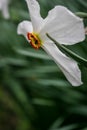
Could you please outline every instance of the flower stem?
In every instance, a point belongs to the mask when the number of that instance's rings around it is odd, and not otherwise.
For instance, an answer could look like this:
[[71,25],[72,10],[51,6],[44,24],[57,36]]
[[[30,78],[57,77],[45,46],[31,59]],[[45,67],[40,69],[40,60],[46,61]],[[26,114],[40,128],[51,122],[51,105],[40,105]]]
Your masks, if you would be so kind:
[[59,48],[65,53],[67,54],[74,59],[79,63],[82,65],[85,65],[83,66],[87,67],[87,60],[81,57],[67,48],[63,45],[62,45],[59,43],[54,39],[47,33],[46,32],[47,37],[54,42],[57,46]]
[[87,18],[87,13],[81,12],[76,12],[75,14],[80,17],[83,18]]

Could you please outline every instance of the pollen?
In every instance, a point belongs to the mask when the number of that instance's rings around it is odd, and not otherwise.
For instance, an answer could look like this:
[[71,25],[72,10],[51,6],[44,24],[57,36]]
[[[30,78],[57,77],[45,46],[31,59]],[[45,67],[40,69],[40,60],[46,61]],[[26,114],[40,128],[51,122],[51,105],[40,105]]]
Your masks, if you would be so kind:
[[31,45],[32,45],[33,48],[38,49],[40,48],[42,43],[40,39],[37,34],[33,33],[27,33],[28,40],[29,40]]

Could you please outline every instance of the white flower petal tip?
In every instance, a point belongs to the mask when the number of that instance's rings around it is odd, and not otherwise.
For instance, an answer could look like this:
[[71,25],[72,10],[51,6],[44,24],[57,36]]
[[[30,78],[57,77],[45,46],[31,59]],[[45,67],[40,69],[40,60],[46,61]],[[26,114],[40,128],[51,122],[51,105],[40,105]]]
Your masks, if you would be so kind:
[[[71,59],[68,57],[66,57],[66,60],[67,64],[66,62],[67,67],[66,69],[65,62],[63,67],[63,65],[59,65],[60,68],[69,82],[72,84],[70,85],[77,87],[82,85],[83,83],[81,79],[81,72],[78,66],[77,62],[72,59]],[[61,61],[61,63],[62,63],[62,62]],[[58,64],[57,63],[57,65],[58,65]]]
[[67,79],[71,84],[72,86],[77,87],[82,85],[83,83],[81,79],[81,72],[78,66],[77,62],[72,59],[71,59],[68,57],[67,56],[68,61],[67,65],[71,67],[68,67],[68,71],[66,70],[61,68],[61,69],[65,75]]
[[36,1],[38,0],[26,0],[28,7],[31,19],[33,27],[35,32],[37,32],[41,26],[42,22],[43,24],[43,19],[40,14],[40,6],[38,2]]
[[76,82],[75,82],[71,85],[74,87],[78,87],[84,84],[83,83],[82,81],[78,81]]
[[24,35],[26,37],[28,32],[32,32],[33,30],[32,23],[28,21],[24,21],[20,23],[19,24],[17,29],[17,33],[20,35]]
[[36,1],[38,0],[25,0],[27,3],[29,9],[31,12],[31,8],[34,13],[38,13],[39,15],[40,11],[39,13],[40,9],[40,6],[38,2]]
[[52,57],[55,62],[59,67],[62,71],[67,79],[71,84],[73,86],[78,86],[82,85],[81,76],[81,72],[77,64],[77,62],[72,59],[71,59],[64,54],[59,50],[55,44],[51,43],[46,43],[48,44],[43,44],[43,49]]

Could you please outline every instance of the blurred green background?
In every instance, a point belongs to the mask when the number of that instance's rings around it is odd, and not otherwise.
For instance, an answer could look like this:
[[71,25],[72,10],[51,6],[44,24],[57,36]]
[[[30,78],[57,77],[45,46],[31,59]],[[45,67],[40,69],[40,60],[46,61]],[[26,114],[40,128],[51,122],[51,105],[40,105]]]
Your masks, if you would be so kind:
[[[10,0],[9,10],[11,18],[8,20],[4,19],[0,11],[0,130],[87,130],[87,69],[83,66],[79,66],[82,72],[82,79],[84,83],[81,87],[72,87],[68,82],[63,74],[49,56],[41,49],[37,51],[33,49],[23,36],[17,36],[17,26],[21,21],[30,19],[30,18],[25,0]],[[38,0],[40,4],[41,8],[41,13],[44,18],[50,9],[51,9],[56,5],[62,5],[68,7],[71,11],[75,13],[80,11],[81,12],[87,12],[87,0]],[[87,38],[84,42],[74,45],[69,48],[79,55],[87,59]],[[87,26],[87,20],[84,18],[84,25]]]

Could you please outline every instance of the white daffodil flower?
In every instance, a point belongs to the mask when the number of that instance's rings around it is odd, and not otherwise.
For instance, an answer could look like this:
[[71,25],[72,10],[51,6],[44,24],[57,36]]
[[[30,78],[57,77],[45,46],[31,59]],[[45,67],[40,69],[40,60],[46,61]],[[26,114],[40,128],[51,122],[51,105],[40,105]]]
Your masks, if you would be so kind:
[[8,10],[9,0],[0,0],[0,9],[2,13],[2,15],[5,16],[3,17],[7,19],[10,18],[9,11]]
[[68,45],[72,45],[79,42],[84,40],[85,36],[84,30],[83,21],[82,19],[76,16],[65,7],[61,6],[57,6],[51,10],[49,11],[48,16],[44,19],[41,17],[40,12],[40,7],[37,1],[35,0],[26,0],[30,14],[31,19],[31,23],[30,21],[24,21],[19,24],[17,30],[18,34],[21,34],[25,36],[26,38],[34,48],[39,49],[37,48],[42,47],[53,59],[59,67],[63,72],[69,82],[74,86],[78,86],[82,84],[81,77],[81,73],[76,61],[68,57],[60,51],[56,45],[46,36],[46,32],[47,33],[51,36],[57,41],[61,44]]

